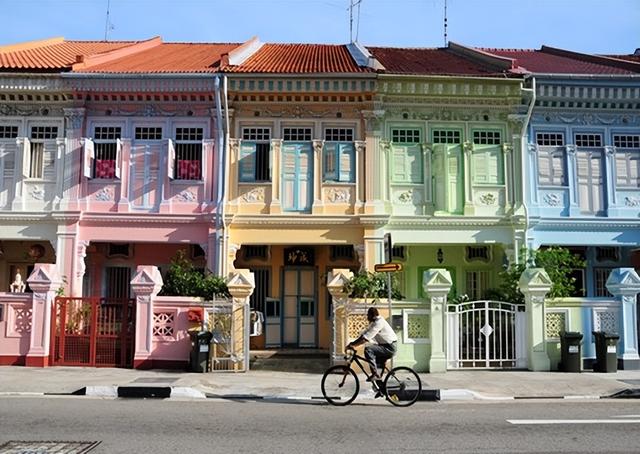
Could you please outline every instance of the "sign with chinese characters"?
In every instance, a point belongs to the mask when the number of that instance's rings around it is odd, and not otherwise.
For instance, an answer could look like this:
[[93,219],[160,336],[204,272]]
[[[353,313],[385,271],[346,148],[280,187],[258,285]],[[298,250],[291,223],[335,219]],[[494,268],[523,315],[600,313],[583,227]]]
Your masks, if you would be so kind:
[[285,266],[313,266],[315,263],[315,250],[311,247],[292,247],[290,248],[285,248],[284,253],[284,260]]

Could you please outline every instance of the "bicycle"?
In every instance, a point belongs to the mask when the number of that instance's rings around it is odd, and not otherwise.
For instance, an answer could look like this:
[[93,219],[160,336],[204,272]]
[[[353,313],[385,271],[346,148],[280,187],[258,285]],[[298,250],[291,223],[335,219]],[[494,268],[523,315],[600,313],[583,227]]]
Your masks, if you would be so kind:
[[331,404],[337,406],[345,406],[353,402],[359,393],[360,385],[358,376],[351,366],[354,362],[367,377],[367,381],[371,381],[373,389],[382,395],[395,406],[406,407],[415,403],[422,392],[422,384],[420,378],[412,368],[403,366],[395,367],[390,370],[385,366],[382,372],[388,372],[383,380],[373,380],[373,374],[369,373],[363,365],[363,361],[370,366],[371,362],[367,359],[357,354],[354,349],[348,349],[345,357],[346,363],[341,365],[335,365],[327,369],[322,377],[321,388],[324,398]]

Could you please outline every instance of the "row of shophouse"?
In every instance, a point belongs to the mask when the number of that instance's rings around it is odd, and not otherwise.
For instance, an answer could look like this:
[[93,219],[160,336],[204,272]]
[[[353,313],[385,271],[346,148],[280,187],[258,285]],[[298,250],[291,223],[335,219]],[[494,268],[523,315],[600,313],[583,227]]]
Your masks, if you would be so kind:
[[130,282],[138,265],[156,265],[164,273],[178,250],[186,250],[196,266],[224,276],[236,269],[251,269],[256,280],[250,306],[265,317],[264,333],[253,341],[257,348],[304,347],[330,349],[332,341],[332,301],[326,285],[332,269],[370,270],[383,260],[383,235],[392,234],[394,261],[404,264],[398,280],[406,301],[426,302],[423,274],[432,267],[449,270],[455,294],[479,300],[498,283],[498,273],[517,258],[522,247],[566,246],[586,260],[588,266],[575,272],[578,297],[609,298],[606,282],[612,268],[640,268],[640,55],[596,56],[543,46],[536,50],[482,49],[450,43],[445,48],[390,48],[359,45],[273,44],[254,38],[244,43],[165,43],[158,37],[144,41],[120,42],[71,41],[59,38],[0,47],[0,289],[7,292],[18,271],[26,278],[36,263],[56,263],[67,296],[130,298]]

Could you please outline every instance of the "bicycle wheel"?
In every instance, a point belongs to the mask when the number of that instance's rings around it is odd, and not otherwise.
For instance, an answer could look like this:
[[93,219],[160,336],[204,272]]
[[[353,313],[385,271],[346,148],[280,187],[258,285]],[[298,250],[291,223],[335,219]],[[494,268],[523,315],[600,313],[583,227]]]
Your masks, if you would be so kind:
[[359,391],[359,381],[355,372],[347,366],[343,365],[335,365],[326,370],[322,378],[321,385],[321,389],[324,397],[330,404],[338,406],[344,406],[350,404],[356,397]]
[[409,406],[416,402],[421,393],[422,387],[421,381],[418,375],[409,367],[396,367],[391,370],[385,378],[384,385],[384,390],[387,400],[396,406],[404,407]]

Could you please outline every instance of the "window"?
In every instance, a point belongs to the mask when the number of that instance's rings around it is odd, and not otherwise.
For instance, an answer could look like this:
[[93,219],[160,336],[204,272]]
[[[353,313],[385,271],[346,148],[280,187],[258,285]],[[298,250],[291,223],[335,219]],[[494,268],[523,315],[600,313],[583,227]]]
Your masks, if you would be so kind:
[[14,126],[0,125],[0,139],[14,139],[18,137],[18,126]]
[[501,145],[501,135],[500,131],[473,131],[473,144],[492,145]]
[[465,276],[466,278],[466,293],[470,301],[475,301],[480,300],[483,298],[486,291],[489,287],[489,272],[485,270],[471,270],[466,272]]
[[640,149],[640,135],[613,135],[614,146],[618,148],[631,148]]
[[240,181],[251,182],[266,182],[271,181],[270,138],[270,128],[247,127],[249,128],[243,128],[243,141],[240,152]]
[[458,130],[434,130],[432,134],[433,134],[433,144],[461,144],[461,132]]
[[106,267],[105,298],[112,299],[126,299],[130,298],[130,292],[131,270],[129,267]]
[[129,243],[108,243],[108,251],[107,253],[108,257],[123,257],[127,258],[131,256],[131,251]]
[[640,187],[640,135],[614,135],[614,144],[617,149],[615,154],[616,176],[616,185],[620,187],[625,187],[636,188]]
[[353,143],[325,142],[323,149],[323,177],[324,181],[344,182],[351,183],[355,182],[355,149]]
[[565,153],[561,150],[543,150],[538,151],[538,181],[541,186],[566,186],[566,181],[565,170],[566,166],[565,161]]
[[412,144],[421,142],[421,130],[414,128],[410,129],[392,129],[391,131],[392,143],[403,143]]
[[545,133],[538,132],[536,135],[536,141],[537,145],[542,146],[564,146],[564,134],[560,133]]
[[353,260],[354,256],[354,250],[352,245],[344,245],[346,246],[338,245],[332,245],[330,248],[330,253],[331,261],[349,260]]
[[476,260],[486,262],[490,262],[490,251],[489,246],[466,246],[466,261],[472,261]]
[[203,144],[202,142],[204,134],[202,128],[192,127],[194,128],[176,128],[175,158],[175,178],[179,180],[200,180],[201,176]]
[[576,146],[583,147],[602,147],[602,136],[599,134],[576,134],[575,137]]
[[95,127],[94,132],[94,173],[95,178],[109,179],[113,179],[117,177],[119,172],[118,165],[119,140],[121,137],[121,127]]
[[593,272],[594,280],[594,291],[595,289],[594,297],[610,297],[612,296],[607,289],[606,284],[608,278],[613,268],[594,268]]
[[326,127],[324,141],[341,142],[353,142],[354,132],[353,128],[327,128]]
[[45,140],[49,140],[57,138],[58,134],[58,128],[54,126],[34,126],[31,128],[30,145],[29,168],[29,178],[43,178],[45,154]]
[[135,140],[162,140],[162,127],[135,127]]
[[402,260],[400,261],[406,260],[406,250],[405,246],[394,246],[391,251],[392,259],[393,260]]
[[261,260],[266,260],[268,257],[268,246],[264,245],[243,245],[242,249],[244,253],[244,260],[252,260],[256,259]]
[[312,128],[283,128],[283,140],[288,141],[312,141]]
[[604,261],[613,262],[617,262],[619,259],[619,247],[596,247],[596,260],[599,262],[606,262]]

